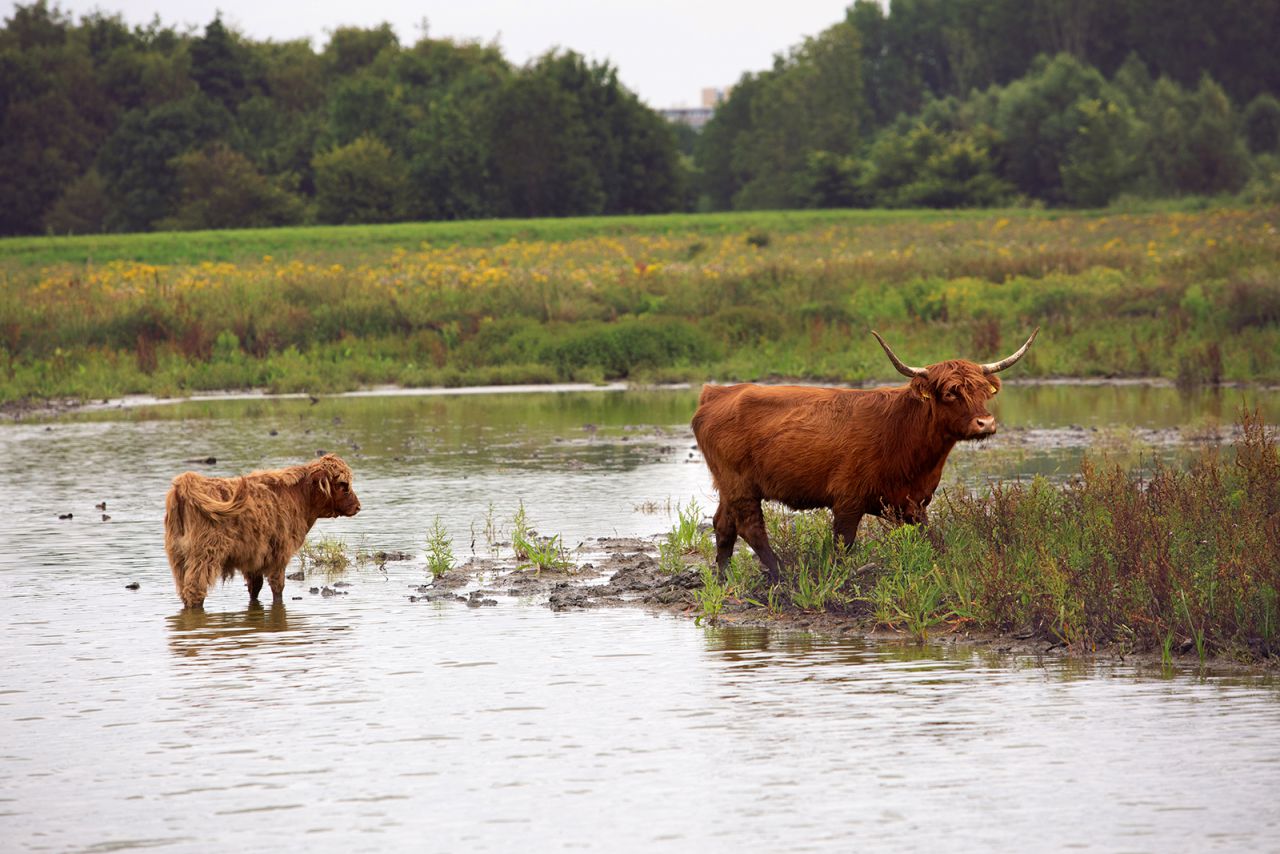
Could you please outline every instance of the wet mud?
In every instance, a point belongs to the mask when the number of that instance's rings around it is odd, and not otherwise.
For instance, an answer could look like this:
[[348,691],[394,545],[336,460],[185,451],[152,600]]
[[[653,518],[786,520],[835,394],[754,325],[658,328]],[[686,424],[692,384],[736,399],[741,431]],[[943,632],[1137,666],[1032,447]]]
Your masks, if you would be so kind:
[[[525,605],[541,605],[559,613],[604,608],[636,608],[700,619],[695,593],[704,586],[698,559],[690,557],[685,568],[672,574],[661,569],[658,561],[660,534],[649,538],[602,538],[584,541],[571,555],[570,568],[539,572],[522,567],[514,557],[472,558],[429,583],[409,587],[409,602],[448,603],[474,608],[498,605],[497,597],[510,597]],[[716,627],[736,626],[889,642],[959,645],[1017,656],[1067,656],[1159,665],[1161,660],[1159,652],[1137,652],[1119,645],[1086,648],[1070,645],[1045,626],[1020,626],[1007,633],[975,631],[963,626],[938,625],[923,639],[876,623],[867,607],[854,604],[843,610],[807,611],[789,606],[771,610],[750,601],[728,596],[718,616],[705,622]],[[1280,661],[1273,657],[1247,664],[1216,658],[1211,663],[1216,668],[1254,670],[1280,669]],[[1187,639],[1172,647],[1178,664],[1197,660],[1193,642]],[[858,571],[859,575],[878,572],[878,567],[871,563]]]

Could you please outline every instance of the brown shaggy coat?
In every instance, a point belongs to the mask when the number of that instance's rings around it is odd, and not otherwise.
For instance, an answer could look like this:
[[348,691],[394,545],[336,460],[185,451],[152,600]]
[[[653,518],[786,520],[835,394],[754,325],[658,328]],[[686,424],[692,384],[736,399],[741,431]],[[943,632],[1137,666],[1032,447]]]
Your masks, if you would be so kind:
[[1034,333],[1020,351],[1003,362],[983,365],[965,360],[951,360],[920,368],[906,366],[881,342],[899,370],[913,378],[907,386],[862,390],[745,384],[704,387],[691,425],[721,498],[714,519],[718,565],[723,573],[740,535],[764,564],[771,582],[779,580],[779,560],[769,543],[760,501],[775,500],[795,509],[832,508],[834,535],[851,546],[863,515],[871,514],[915,522],[926,521],[926,509],[938,485],[948,455],[958,441],[983,439],[996,432],[995,418],[987,411],[986,402],[1000,391],[1001,380],[994,374],[1019,360],[1035,338]]
[[352,474],[346,462],[331,453],[304,464],[276,470],[258,471],[239,477],[213,478],[189,471],[176,477],[166,497],[165,546],[177,591],[186,608],[201,608],[207,591],[218,579],[229,580],[238,569],[243,575],[252,601],[256,601],[264,580],[269,581],[275,602],[282,601],[286,567],[318,518],[356,515],[361,505],[351,486]]

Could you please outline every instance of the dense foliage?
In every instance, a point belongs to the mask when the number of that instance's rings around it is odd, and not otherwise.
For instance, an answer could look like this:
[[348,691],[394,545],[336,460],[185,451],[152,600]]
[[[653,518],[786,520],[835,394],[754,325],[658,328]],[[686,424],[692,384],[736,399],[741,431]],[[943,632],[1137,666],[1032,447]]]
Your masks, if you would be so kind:
[[43,0],[15,7],[0,34],[0,234],[54,234],[310,224],[813,207],[976,207],[1010,204],[1101,206],[1125,194],[1146,197],[1240,194],[1245,201],[1280,200],[1280,69],[1273,56],[1280,39],[1280,4],[1267,0],[1202,3],[1162,0],[898,0],[856,0],[841,21],[777,56],[772,69],[743,76],[702,134],[668,124],[619,83],[613,67],[556,50],[518,69],[493,45],[423,37],[405,46],[390,26],[337,29],[319,51],[308,42],[254,42],[214,19],[198,33],[180,32],[159,22],[136,29],[101,11],[74,20]]
[[[1250,76],[1231,75],[1239,99],[1254,93],[1243,110],[1211,72],[1239,70],[1233,66],[1207,67],[1189,79],[1183,65],[1150,66],[1134,51],[1108,75],[1087,61],[1090,51],[1026,54],[1018,76],[1009,78],[971,57],[981,74],[950,67],[943,57],[898,50],[882,30],[910,11],[925,7],[941,10],[970,6],[1032,8],[1056,5],[994,2],[894,3],[885,19],[877,3],[860,0],[843,21],[778,60],[770,71],[744,76],[702,134],[697,148],[703,208],[880,207],[982,207],[1011,202],[1100,207],[1120,196],[1166,197],[1241,193],[1252,201],[1279,199],[1280,103],[1266,90],[1280,87],[1273,64]],[[1012,39],[1022,57],[1030,40]],[[948,45],[965,31],[955,29],[942,40]]]
[[77,233],[490,217],[640,213],[675,209],[684,193],[675,135],[669,125],[619,84],[614,68],[570,52],[551,52],[523,68],[513,68],[495,46],[427,38],[403,47],[390,27],[337,30],[319,53],[306,42],[252,42],[215,19],[195,36],[159,24],[130,29],[120,18],[97,12],[75,21],[42,1],[17,8],[0,35],[0,234]]

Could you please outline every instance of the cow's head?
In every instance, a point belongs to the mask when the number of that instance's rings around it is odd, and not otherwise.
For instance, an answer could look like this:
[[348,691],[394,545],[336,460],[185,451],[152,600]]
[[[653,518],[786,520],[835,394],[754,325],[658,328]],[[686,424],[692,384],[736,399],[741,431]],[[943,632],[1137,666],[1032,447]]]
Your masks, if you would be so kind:
[[998,362],[981,364],[963,360],[950,360],[920,368],[904,364],[876,332],[872,332],[898,371],[911,379],[909,394],[921,403],[930,407],[935,421],[949,437],[958,440],[984,439],[996,433],[996,421],[987,408],[987,402],[999,392],[1002,383],[996,373],[1011,366],[1024,356],[1038,333],[1038,327],[1014,354]]
[[317,517],[354,516],[361,508],[360,502],[352,487],[352,473],[348,465],[337,455],[327,454],[308,463],[307,482],[313,510]]

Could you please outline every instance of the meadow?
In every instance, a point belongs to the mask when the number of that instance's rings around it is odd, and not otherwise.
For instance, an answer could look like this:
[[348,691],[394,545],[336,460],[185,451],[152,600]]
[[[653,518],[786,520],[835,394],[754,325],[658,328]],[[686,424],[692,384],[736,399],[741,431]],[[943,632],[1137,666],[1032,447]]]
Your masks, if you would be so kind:
[[855,383],[892,373],[866,330],[875,327],[908,360],[918,364],[957,356],[984,359],[1005,355],[1036,325],[1043,331],[1018,376],[1166,377],[1187,385],[1280,381],[1280,208],[1163,209],[1070,213],[1033,210],[949,212],[817,211],[417,224],[0,240],[0,402],[54,398],[97,398],[132,393],[174,396],[215,389],[332,392],[373,385],[432,386],[625,379],[638,382],[795,378]]

